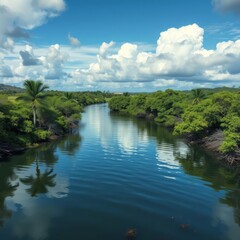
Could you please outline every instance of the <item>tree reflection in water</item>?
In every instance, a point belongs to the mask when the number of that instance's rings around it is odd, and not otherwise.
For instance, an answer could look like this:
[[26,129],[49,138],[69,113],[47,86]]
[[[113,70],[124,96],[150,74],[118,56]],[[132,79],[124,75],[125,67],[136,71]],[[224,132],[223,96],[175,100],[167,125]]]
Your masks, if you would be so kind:
[[[174,152],[174,156],[175,160],[179,162],[183,169],[185,173],[189,175],[196,176],[205,181],[207,186],[209,186],[218,191],[225,190],[225,194],[223,198],[220,199],[220,203],[225,204],[233,208],[234,213],[235,221],[240,226],[240,168],[232,169],[225,165],[210,154],[205,151],[197,146],[188,147],[186,154],[181,154],[181,150],[179,146],[179,142],[183,142],[176,137],[172,135],[170,131],[150,121],[148,123],[144,120],[139,120],[135,118],[121,116],[124,119],[133,121],[136,125],[138,129],[139,135],[147,131],[148,137],[154,137],[157,141],[159,147],[162,144],[167,144],[171,145]],[[116,117],[121,117],[118,113]],[[114,114],[111,116],[114,118]]]
[[[10,197],[14,195],[14,191],[16,191],[16,190],[19,185],[18,183],[14,185],[12,185],[8,182],[5,182],[4,185],[4,190],[3,188],[1,192],[0,190],[0,227],[3,227],[4,221],[4,219],[9,218],[12,216],[12,211],[6,207],[5,202],[5,198]],[[1,186],[3,186],[3,182],[2,181]]]
[[54,180],[54,179],[56,176],[56,174],[53,174],[53,168],[50,169],[46,169],[44,173],[41,173],[40,169],[39,168],[38,160],[36,157],[36,176],[32,176],[32,175],[25,178],[20,178],[20,181],[24,184],[31,187],[26,190],[32,197],[38,196],[36,195],[46,193],[48,192],[48,187],[54,187],[56,184]]
[[187,152],[185,154],[181,154],[181,148],[179,144],[180,142],[184,143],[178,138],[173,136],[170,131],[150,121],[143,120],[134,118],[127,116],[123,116],[117,113],[111,113],[111,118],[117,121],[129,121],[133,122],[136,126],[140,135],[147,132],[148,138],[152,137],[156,139],[159,149],[162,143],[163,144],[172,146],[174,158],[182,167],[185,173],[194,176],[196,176],[208,183],[205,184],[218,191],[225,190],[225,195],[221,200],[220,198],[220,203],[226,204],[232,207],[234,211],[235,222],[240,225],[240,167],[236,169],[232,169],[218,161],[214,156],[197,146],[192,146],[190,147],[185,144],[187,148]]
[[14,173],[14,171],[11,165],[8,164],[7,166],[3,168],[2,165],[6,163],[2,163],[1,165],[0,163],[0,227],[3,227],[4,221],[4,219],[9,218],[11,217],[12,213],[12,211],[6,207],[5,200],[7,197],[11,197],[14,196],[14,193],[19,185],[19,183],[10,183],[15,180],[16,180],[17,176]]
[[220,203],[226,204],[232,207],[234,211],[235,222],[240,225],[240,168],[234,169],[227,167],[220,163],[210,155],[205,153],[200,149],[196,147],[191,147],[190,153],[185,157],[179,156],[179,154],[175,153],[176,158],[181,164],[185,172],[190,175],[199,177],[203,180],[207,182],[206,186],[207,185],[213,188],[218,191],[225,190],[225,196],[220,199]]
[[66,152],[70,155],[74,155],[76,151],[80,148],[81,140],[82,140],[80,135],[78,130],[77,132],[73,132],[75,133],[68,136],[68,137],[63,140],[59,142],[58,146],[61,151]]
[[[11,218],[14,210],[8,209],[6,202],[8,197],[15,199],[14,197],[20,184],[24,184],[28,187],[26,191],[30,196],[35,197],[39,196],[41,194],[46,194],[50,191],[50,187],[53,191],[57,187],[56,191],[60,191],[57,180],[57,175],[54,171],[54,166],[58,161],[59,158],[57,152],[58,149],[63,152],[63,151],[68,154],[74,154],[77,149],[79,149],[80,145],[81,137],[78,132],[67,136],[63,139],[48,143],[34,149],[30,149],[23,154],[11,157],[8,161],[0,162],[0,228],[4,226],[4,222],[6,218]],[[29,172],[32,168],[34,164],[34,170],[30,176]],[[61,191],[61,197],[64,193]]]

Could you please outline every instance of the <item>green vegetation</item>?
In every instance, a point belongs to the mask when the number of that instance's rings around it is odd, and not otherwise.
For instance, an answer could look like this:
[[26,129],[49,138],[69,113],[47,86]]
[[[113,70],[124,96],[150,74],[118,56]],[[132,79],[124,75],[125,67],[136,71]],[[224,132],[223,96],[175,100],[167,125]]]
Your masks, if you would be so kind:
[[37,109],[41,106],[43,102],[42,101],[46,98],[46,94],[44,94],[45,90],[49,88],[47,85],[45,85],[40,81],[26,80],[24,83],[25,91],[26,89],[26,94],[22,95],[17,99],[21,99],[27,102],[30,102],[31,104],[32,109],[33,113],[33,122],[35,128],[36,126]]
[[240,92],[235,89],[229,89],[228,88],[221,90],[217,89],[213,90],[196,89],[191,91],[175,91],[169,89],[163,92],[159,91],[148,94],[125,95],[113,97],[109,102],[109,106],[112,111],[115,111],[149,119],[152,119],[158,123],[173,129],[174,134],[184,136],[188,138],[192,141],[203,141],[212,134],[217,131],[222,131],[224,134],[224,138],[220,144],[218,151],[225,154],[231,154],[238,158],[237,153],[239,152],[240,136],[240,110],[239,106],[240,102]]
[[86,105],[105,102],[105,99],[111,97],[111,93],[96,91],[98,92],[71,92],[47,91],[48,87],[40,81],[25,80],[24,84],[25,90],[22,90],[22,93],[9,93],[9,89],[0,93],[0,155],[8,152],[20,147],[23,148],[35,145],[35,144],[47,141],[53,136],[61,136],[70,131],[78,125],[78,122],[81,117],[81,113]]
[[132,94],[126,93],[122,95],[114,95],[107,92],[102,92],[98,91],[94,92],[71,92],[47,91],[48,87],[39,81],[26,80],[24,84],[25,90],[18,91],[17,93],[9,92],[10,86],[1,85],[2,90],[0,94],[0,152],[8,146],[17,146],[26,147],[31,146],[37,143],[48,141],[53,135],[58,136],[63,135],[78,125],[84,106],[109,101],[109,107],[113,111],[129,114],[141,118],[150,119],[166,127],[173,129],[174,134],[184,136],[193,141],[200,141],[204,142],[208,137],[218,131],[223,132],[224,136],[219,145],[217,150],[222,153],[240,159],[240,110],[239,106],[240,100],[240,91],[235,88],[207,89],[195,89],[191,91],[175,91],[170,89],[147,94]]

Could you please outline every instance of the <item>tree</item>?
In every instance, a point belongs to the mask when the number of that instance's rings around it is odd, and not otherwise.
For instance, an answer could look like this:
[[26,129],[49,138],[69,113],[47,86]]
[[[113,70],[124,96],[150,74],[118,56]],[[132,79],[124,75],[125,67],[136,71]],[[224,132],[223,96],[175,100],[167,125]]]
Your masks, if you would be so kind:
[[130,103],[130,99],[132,99],[128,96],[114,96],[109,102],[109,107],[111,111],[122,111],[126,110]]
[[74,99],[74,96],[72,92],[64,92],[63,95],[66,100],[70,100]]
[[193,101],[194,104],[198,104],[199,103],[201,99],[203,99],[205,95],[204,94],[203,90],[201,89],[193,89],[192,92],[194,98]]
[[26,93],[20,97],[18,99],[26,101],[31,102],[32,109],[33,115],[33,122],[35,128],[36,126],[37,108],[43,103],[42,101],[46,98],[46,94],[44,94],[45,90],[49,88],[46,84],[45,86],[41,81],[25,80],[24,85]]

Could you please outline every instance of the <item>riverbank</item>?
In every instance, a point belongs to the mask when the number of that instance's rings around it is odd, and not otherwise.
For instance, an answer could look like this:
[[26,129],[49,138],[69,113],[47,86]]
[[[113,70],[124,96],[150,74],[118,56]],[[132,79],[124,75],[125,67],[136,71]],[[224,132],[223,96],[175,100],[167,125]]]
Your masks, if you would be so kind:
[[[226,165],[233,167],[240,167],[240,148],[238,147],[234,152],[224,153],[220,151],[221,147],[225,140],[225,136],[223,131],[219,129],[215,131],[210,133],[209,135],[205,135],[204,137],[197,139],[196,136],[192,136],[191,134],[183,136],[188,145],[196,145],[201,147],[206,150],[212,155],[221,161]],[[154,124],[160,125],[166,128],[171,132],[173,133],[174,131],[174,127],[170,125],[160,124],[158,120],[157,122],[152,115],[148,115],[143,113],[135,115],[131,114],[126,111],[118,111],[121,115],[126,116],[132,116],[138,119],[142,119],[146,121],[150,121],[156,123]],[[115,112],[117,111],[112,111]]]
[[21,146],[14,144],[0,144],[0,161],[4,161],[4,158],[10,157],[16,154],[20,154],[25,152],[25,151],[29,149],[38,147],[44,144],[46,144],[50,142],[58,140],[64,136],[65,135],[51,135],[47,141],[45,141],[41,142],[32,144],[33,145],[25,146]]
[[27,148],[15,146],[6,145],[2,145],[1,147],[0,145],[0,161],[3,160],[4,157],[8,157],[14,155],[14,154],[18,154],[24,152]]
[[233,166],[238,167],[240,166],[240,149],[238,148],[232,153],[223,153],[219,150],[224,141],[224,132],[220,130],[218,130],[208,135],[210,136],[205,136],[204,138],[197,140],[191,140],[188,138],[186,138],[188,143],[192,145],[198,145],[202,147],[207,150],[218,159],[221,161],[222,161],[229,166]]
[[[137,120],[132,117],[123,117],[118,114],[110,114],[105,104],[86,107],[80,122],[80,131],[57,140],[26,151],[24,153],[15,155],[5,162],[1,162],[0,173],[0,194],[1,198],[0,211],[3,216],[0,234],[0,239],[12,239],[24,240],[29,237],[29,229],[39,229],[38,239],[45,236],[49,239],[58,240],[69,239],[69,232],[80,239],[89,239],[93,240],[106,239],[122,240],[126,238],[125,234],[128,229],[136,229],[139,239],[229,239],[230,232],[238,238],[239,208],[239,188],[237,171],[226,167],[205,151],[198,147],[187,146],[186,142],[174,136],[164,128],[149,121]],[[17,225],[24,231],[20,235],[15,230]],[[218,224],[212,224],[217,217]],[[92,234],[88,229],[95,229]],[[31,236],[36,237],[35,231]]]
[[213,152],[220,158],[232,165],[240,165],[240,121],[239,98],[239,92],[235,90],[226,88],[224,89],[197,89],[190,91],[176,91],[169,89],[165,91],[159,91],[147,94],[135,94],[131,95],[127,94],[120,96],[113,97],[109,102],[109,107],[111,111],[122,112],[137,117],[148,119],[152,119],[157,123],[165,127],[172,129],[174,135],[186,138],[190,142],[194,142]]
[[47,91],[45,90],[49,88],[40,81],[26,80],[24,84],[25,89],[22,89],[22,93],[10,94],[6,92],[0,92],[0,159],[2,159],[6,156],[10,156],[16,153],[20,153],[26,149],[41,145],[41,144],[68,134],[73,128],[77,127],[78,123],[81,118],[81,114],[85,106],[105,102],[107,97],[111,97],[111,94],[99,91],[93,92],[69,92]]

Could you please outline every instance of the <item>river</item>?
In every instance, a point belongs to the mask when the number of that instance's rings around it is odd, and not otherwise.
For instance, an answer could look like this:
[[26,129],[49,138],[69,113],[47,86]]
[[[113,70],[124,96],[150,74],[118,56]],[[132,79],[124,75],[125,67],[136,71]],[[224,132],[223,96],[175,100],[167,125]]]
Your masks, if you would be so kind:
[[126,239],[126,232],[136,228],[137,240],[170,240],[207,239],[240,240],[240,173],[238,169],[231,170],[223,166],[207,152],[196,146],[191,148],[181,139],[174,136],[167,130],[153,123],[115,114],[110,114],[106,104],[99,104],[86,107],[78,131],[62,139],[25,152],[0,163],[0,240],[18,239],[45,240],[121,240]]

